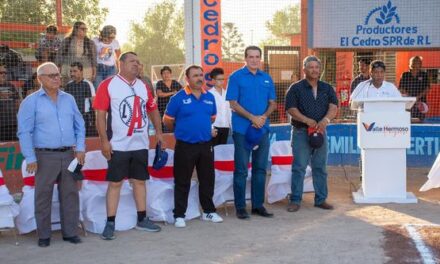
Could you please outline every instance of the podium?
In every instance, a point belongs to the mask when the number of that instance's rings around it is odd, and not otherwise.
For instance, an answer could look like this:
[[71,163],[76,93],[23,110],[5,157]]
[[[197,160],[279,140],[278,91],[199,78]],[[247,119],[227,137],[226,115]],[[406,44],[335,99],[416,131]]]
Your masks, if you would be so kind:
[[357,192],[353,192],[353,199],[355,203],[417,203],[417,199],[414,194],[406,191],[406,149],[410,147],[410,136],[411,132],[410,113],[406,111],[410,109],[415,101],[415,97],[399,97],[397,98],[369,98],[354,100],[351,103],[351,109],[358,111],[357,120],[357,142],[358,146],[361,150],[362,174],[362,186]]

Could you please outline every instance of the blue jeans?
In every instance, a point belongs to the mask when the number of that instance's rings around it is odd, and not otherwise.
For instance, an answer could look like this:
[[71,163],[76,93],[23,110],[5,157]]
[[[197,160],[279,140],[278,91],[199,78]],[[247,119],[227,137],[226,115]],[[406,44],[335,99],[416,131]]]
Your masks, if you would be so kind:
[[324,144],[318,149],[313,150],[308,143],[308,138],[307,129],[302,129],[292,128],[292,149],[294,160],[292,165],[291,202],[296,204],[300,204],[302,199],[305,172],[308,164],[311,161],[313,184],[315,191],[315,197],[314,202],[316,206],[324,203],[328,195],[327,182],[327,157],[328,147],[327,136],[324,134]]
[[107,78],[111,76],[116,74],[116,66],[109,66],[102,64],[98,64],[97,67],[96,75],[94,83],[94,84],[96,91],[98,87],[101,82]]
[[263,206],[265,193],[265,183],[269,149],[269,134],[267,133],[263,135],[258,148],[255,150],[249,150],[245,148],[246,140],[244,135],[235,132],[233,133],[234,147],[234,154],[235,166],[233,183],[234,201],[236,209],[244,209],[246,206],[246,181],[248,174],[248,165],[251,153],[252,151],[252,167],[251,190],[251,196],[252,208],[259,208]]

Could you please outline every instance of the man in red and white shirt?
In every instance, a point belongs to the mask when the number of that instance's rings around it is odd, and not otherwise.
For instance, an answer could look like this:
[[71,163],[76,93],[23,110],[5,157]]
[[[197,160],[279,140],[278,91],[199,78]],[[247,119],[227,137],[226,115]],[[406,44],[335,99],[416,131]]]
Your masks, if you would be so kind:
[[97,128],[101,143],[102,153],[108,161],[107,181],[109,181],[107,192],[107,222],[101,237],[105,240],[114,240],[115,218],[122,184],[125,177],[131,178],[138,216],[137,229],[153,232],[160,231],[160,227],[151,222],[146,216],[146,191],[145,182],[149,177],[147,168],[148,164],[149,137],[148,132],[148,118],[149,116],[156,130],[156,139],[163,143],[160,116],[150,88],[137,77],[140,63],[137,55],[133,52],[125,52],[119,58],[120,66],[118,74],[100,83],[93,106],[97,113]]

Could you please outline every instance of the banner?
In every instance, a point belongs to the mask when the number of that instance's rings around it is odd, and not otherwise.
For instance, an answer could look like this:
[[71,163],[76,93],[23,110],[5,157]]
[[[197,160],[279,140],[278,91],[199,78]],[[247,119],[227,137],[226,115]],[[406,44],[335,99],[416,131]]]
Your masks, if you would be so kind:
[[[360,157],[360,150],[357,146],[357,129],[355,124],[332,124],[327,127],[328,147],[328,164],[331,166],[347,165],[358,166]],[[407,151],[407,167],[425,167],[430,168],[434,162],[440,150],[440,125],[411,125],[410,147]],[[271,126],[270,138],[271,142],[282,140],[290,140],[291,125],[284,125],[282,126]]]
[[401,0],[366,0],[362,1],[342,0],[335,1],[323,0],[308,0],[309,21],[308,28],[309,35],[308,43],[310,48],[318,48],[381,49],[388,48],[392,49],[399,48],[440,48],[440,36],[439,32],[440,18],[438,14],[440,7],[440,0],[421,0],[417,1]]
[[[357,130],[355,124],[332,124],[327,127],[328,147],[328,165],[333,166],[347,165],[358,166],[360,157],[360,150],[357,146]],[[411,130],[410,147],[407,151],[407,167],[425,167],[430,168],[433,164],[440,150],[440,125],[412,125]],[[18,142],[8,142],[4,143],[0,143],[0,169],[3,175],[8,177],[8,181],[21,180],[21,167],[23,159]],[[273,125],[270,129],[270,139],[271,143],[281,140],[290,140],[291,130],[291,126],[286,124],[281,125]],[[87,151],[96,150],[100,147],[98,138],[87,138],[86,143],[87,147]],[[164,134],[165,147],[173,149],[175,141],[173,134]],[[155,145],[155,137],[150,137],[151,146]],[[229,136],[228,143],[233,144],[232,138]]]
[[212,87],[213,85],[211,78],[210,79],[209,74],[213,68],[218,67],[222,67],[222,52],[221,48],[222,44],[221,35],[221,0],[200,0],[200,15],[201,37],[201,57],[202,67],[205,73],[205,80],[208,87]]

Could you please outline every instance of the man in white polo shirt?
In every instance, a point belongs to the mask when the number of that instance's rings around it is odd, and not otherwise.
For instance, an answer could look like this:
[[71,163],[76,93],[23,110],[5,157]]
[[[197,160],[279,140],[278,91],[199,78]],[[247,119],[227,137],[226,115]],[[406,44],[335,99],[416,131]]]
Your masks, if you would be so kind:
[[107,192],[107,222],[101,237],[105,240],[114,240],[115,218],[122,184],[125,177],[131,179],[138,217],[136,229],[153,232],[160,232],[160,227],[151,222],[146,216],[146,191],[145,182],[149,177],[147,168],[149,143],[148,126],[148,116],[151,119],[156,130],[156,137],[158,141],[163,142],[160,116],[155,101],[151,93],[151,89],[137,77],[140,63],[137,55],[133,52],[125,52],[119,58],[120,63],[119,74],[105,80],[99,86],[93,106],[97,113],[97,129],[100,137],[102,153],[108,161],[107,181],[109,181]]
[[396,97],[401,97],[400,93],[396,86],[392,83],[388,82],[384,80],[386,68],[384,62],[379,60],[376,60],[370,63],[370,74],[371,78],[358,84],[351,96],[351,100],[367,98],[373,98]]

